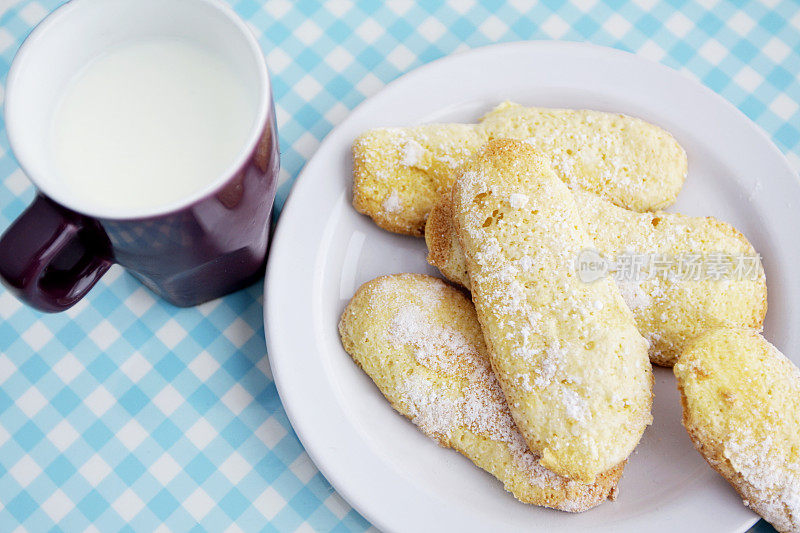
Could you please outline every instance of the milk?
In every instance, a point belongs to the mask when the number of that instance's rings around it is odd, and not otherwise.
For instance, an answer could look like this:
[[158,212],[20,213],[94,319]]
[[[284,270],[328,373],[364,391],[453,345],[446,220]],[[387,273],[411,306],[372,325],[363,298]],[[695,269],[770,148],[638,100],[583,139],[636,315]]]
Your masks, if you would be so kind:
[[54,112],[52,127],[52,155],[56,172],[72,194],[84,201],[110,208],[132,209],[165,206],[199,192],[224,173],[244,149],[255,119],[257,95],[250,94],[235,71],[214,54],[190,43],[178,40],[152,39],[125,45],[110,51],[87,64],[69,84]]

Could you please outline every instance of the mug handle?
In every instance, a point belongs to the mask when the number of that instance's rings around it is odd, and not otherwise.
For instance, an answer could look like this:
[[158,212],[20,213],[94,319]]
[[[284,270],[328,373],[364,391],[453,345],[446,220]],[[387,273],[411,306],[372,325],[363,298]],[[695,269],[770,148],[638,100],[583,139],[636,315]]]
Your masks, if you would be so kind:
[[26,303],[42,311],[55,312],[66,310],[87,294],[113,263],[110,243],[106,234],[97,221],[64,208],[43,195],[37,195],[33,202],[12,224],[0,238],[0,276],[14,294]]

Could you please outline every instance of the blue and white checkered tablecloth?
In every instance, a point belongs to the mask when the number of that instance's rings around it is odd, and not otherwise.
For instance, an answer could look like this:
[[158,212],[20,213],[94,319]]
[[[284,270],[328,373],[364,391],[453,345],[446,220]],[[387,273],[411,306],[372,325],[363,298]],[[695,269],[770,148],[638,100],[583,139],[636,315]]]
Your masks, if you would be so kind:
[[[57,530],[70,531],[234,531],[273,530],[364,531],[371,526],[334,491],[310,461],[291,428],[272,381],[263,338],[261,284],[193,309],[178,309],[159,301],[124,271],[114,267],[81,304],[64,314],[44,315],[24,306],[0,287],[0,532]],[[562,39],[588,41],[632,51],[690,74],[734,104],[764,129],[789,158],[795,170],[800,167],[800,5],[794,1],[745,2],[668,0],[554,2],[547,6],[519,0],[505,4],[494,2],[330,2],[233,0],[236,11],[249,22],[265,52],[271,72],[277,111],[283,167],[277,201],[279,212],[297,174],[323,138],[354,107],[390,81],[417,66],[450,53],[495,42],[528,39]],[[24,36],[61,0],[37,0],[0,7],[0,77],[4,81],[11,61]],[[4,127],[0,127],[0,229],[4,229],[33,198],[33,189],[10,153]],[[756,530],[772,531],[762,520]]]

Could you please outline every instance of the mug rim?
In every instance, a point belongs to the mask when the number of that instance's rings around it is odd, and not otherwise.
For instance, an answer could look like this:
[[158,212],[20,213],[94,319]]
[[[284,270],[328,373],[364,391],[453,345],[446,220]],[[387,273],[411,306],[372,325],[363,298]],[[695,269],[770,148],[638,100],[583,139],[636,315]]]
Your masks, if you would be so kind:
[[25,118],[12,111],[15,98],[17,81],[20,76],[20,70],[25,58],[40,39],[44,38],[49,28],[58,24],[66,14],[85,5],[97,4],[104,0],[70,0],[51,12],[35,26],[17,50],[8,72],[3,110],[10,147],[19,166],[38,191],[62,206],[81,214],[100,219],[111,220],[137,220],[167,215],[181,211],[213,195],[225,186],[244,166],[257,147],[267,125],[271,106],[271,84],[264,54],[253,33],[230,6],[219,0],[192,0],[205,4],[232,22],[245,41],[257,65],[258,97],[257,113],[246,142],[229,165],[210,183],[186,196],[167,204],[129,209],[125,214],[114,213],[115,208],[92,203],[81,204],[73,198],[65,198],[42,185],[45,180],[30,171],[31,166],[26,164],[19,148],[21,144],[15,133],[15,124]]

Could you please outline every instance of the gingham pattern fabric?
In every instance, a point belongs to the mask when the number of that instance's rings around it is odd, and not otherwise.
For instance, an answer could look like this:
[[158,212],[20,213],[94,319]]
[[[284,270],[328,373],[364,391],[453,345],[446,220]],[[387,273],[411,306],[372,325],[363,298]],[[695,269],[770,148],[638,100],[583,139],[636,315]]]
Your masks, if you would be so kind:
[[[158,300],[120,268],[113,268],[85,300],[63,315],[43,315],[26,307],[0,288],[0,531],[136,531],[187,530],[234,531],[273,530],[364,531],[371,526],[337,495],[312,464],[292,430],[272,382],[263,336],[261,284],[193,309],[176,309]],[[277,111],[283,167],[276,206],[279,211],[297,174],[325,136],[354,107],[390,81],[417,66],[450,53],[497,42],[527,39],[563,39],[587,41],[632,51],[688,73],[736,105],[763,128],[789,158],[795,170],[800,168],[800,5],[792,0],[745,4],[741,8],[723,1],[643,0],[634,3],[558,2],[556,7],[517,1],[506,4],[473,1],[416,3],[408,0],[379,3],[235,0],[234,7],[257,34],[270,66]],[[18,45],[35,24],[60,1],[21,1],[0,13],[0,78],[4,79]],[[33,188],[14,162],[3,126],[0,130],[0,228],[4,229],[31,201]],[[755,529],[770,531],[762,520]]]

